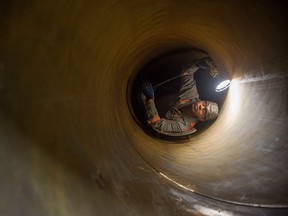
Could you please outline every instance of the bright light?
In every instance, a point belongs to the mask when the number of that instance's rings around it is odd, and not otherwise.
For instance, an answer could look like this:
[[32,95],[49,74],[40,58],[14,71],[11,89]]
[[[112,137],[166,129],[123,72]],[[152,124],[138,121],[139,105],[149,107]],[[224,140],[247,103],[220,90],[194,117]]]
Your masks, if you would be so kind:
[[195,207],[194,208],[198,210],[201,214],[209,216],[213,215],[214,216],[230,216],[235,215],[231,212],[229,212],[224,210],[218,209],[214,209],[207,207],[201,206],[197,204],[193,206]]
[[215,90],[216,92],[220,92],[226,89],[230,86],[230,80],[227,80],[223,81],[219,84],[217,86]]

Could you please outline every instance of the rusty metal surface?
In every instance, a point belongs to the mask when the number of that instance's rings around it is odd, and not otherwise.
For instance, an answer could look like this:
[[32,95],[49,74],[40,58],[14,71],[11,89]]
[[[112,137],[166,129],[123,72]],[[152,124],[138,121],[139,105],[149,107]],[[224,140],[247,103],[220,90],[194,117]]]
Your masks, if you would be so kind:
[[[288,70],[287,61],[288,56],[286,6],[282,1],[230,1],[226,0],[212,1],[86,1],[41,1],[2,1],[0,9],[0,99],[1,105],[0,142],[0,215],[70,215],[253,215],[287,215],[288,197],[288,174],[287,101],[288,89],[287,74]],[[196,47],[206,50],[215,60],[220,70],[226,70],[234,79],[217,121],[205,132],[177,144],[149,137],[136,123],[128,109],[127,94],[127,84],[145,64],[157,56],[174,49]]]

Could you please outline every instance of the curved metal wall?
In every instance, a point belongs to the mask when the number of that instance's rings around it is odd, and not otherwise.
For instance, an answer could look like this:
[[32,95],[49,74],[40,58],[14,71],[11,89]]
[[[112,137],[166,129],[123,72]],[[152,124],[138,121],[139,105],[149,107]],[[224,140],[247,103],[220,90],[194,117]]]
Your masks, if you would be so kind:
[[[288,160],[287,117],[287,22],[284,3],[280,1],[200,1],[77,1],[12,1],[2,2],[1,13],[0,57],[1,141],[1,202],[0,209],[1,215],[168,215],[287,215],[288,197],[287,164]],[[176,49],[197,47],[209,52],[221,70],[228,72],[234,80],[217,121],[203,133],[177,144],[150,137],[142,131],[130,114],[126,98],[128,81],[150,60],[166,52]]]

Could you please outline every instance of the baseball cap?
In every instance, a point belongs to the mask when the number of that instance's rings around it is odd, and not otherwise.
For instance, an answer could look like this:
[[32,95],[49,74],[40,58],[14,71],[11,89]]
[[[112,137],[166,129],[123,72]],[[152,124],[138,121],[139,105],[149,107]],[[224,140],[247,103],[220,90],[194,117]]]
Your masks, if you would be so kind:
[[219,109],[217,103],[209,101],[206,101],[207,105],[206,107],[207,111],[205,118],[207,120],[211,120],[215,119],[218,115]]

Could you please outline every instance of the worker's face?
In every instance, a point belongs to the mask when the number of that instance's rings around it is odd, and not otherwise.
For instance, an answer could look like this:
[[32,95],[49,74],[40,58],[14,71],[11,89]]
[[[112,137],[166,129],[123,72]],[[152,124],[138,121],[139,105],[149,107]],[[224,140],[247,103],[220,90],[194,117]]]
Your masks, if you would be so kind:
[[199,120],[201,121],[205,121],[205,117],[207,113],[207,102],[205,101],[198,101],[200,102],[193,103],[192,106],[192,112],[195,117]]

